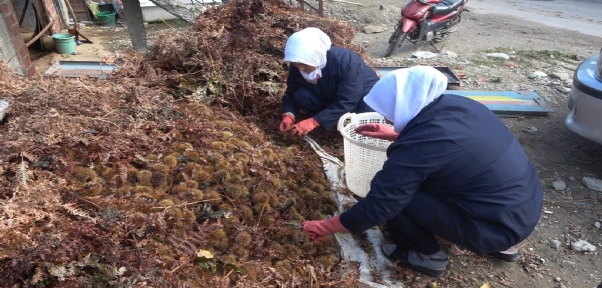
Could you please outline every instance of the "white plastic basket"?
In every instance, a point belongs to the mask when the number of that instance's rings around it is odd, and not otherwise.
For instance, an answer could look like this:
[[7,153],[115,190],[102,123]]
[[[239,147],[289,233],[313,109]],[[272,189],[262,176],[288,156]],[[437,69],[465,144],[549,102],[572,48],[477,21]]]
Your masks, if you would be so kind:
[[393,142],[365,136],[356,133],[355,128],[364,124],[377,123],[386,124],[384,117],[378,113],[373,112],[367,113],[345,113],[339,120],[337,127],[344,139],[344,152],[346,185],[349,190],[360,197],[365,197],[370,189],[370,184],[372,179],[376,173],[381,170],[384,163],[387,158],[386,153],[387,148]]

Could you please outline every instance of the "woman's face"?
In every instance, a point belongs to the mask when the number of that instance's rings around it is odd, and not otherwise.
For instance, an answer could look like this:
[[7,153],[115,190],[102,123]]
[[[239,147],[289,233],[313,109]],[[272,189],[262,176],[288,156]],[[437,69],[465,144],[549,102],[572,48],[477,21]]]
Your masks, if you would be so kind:
[[307,65],[302,63],[294,62],[291,64],[294,65],[300,71],[304,72],[308,74],[309,74],[318,68],[316,67]]

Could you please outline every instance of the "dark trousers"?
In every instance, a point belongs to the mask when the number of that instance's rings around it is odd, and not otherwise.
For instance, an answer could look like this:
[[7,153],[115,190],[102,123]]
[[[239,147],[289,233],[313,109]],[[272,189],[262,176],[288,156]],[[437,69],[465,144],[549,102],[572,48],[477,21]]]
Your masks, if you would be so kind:
[[390,235],[393,241],[398,247],[411,249],[420,253],[428,255],[438,252],[440,248],[434,236],[434,234],[446,240],[475,252],[478,253],[488,253],[502,251],[509,248],[517,243],[497,243],[500,249],[493,251],[484,251],[479,247],[480,237],[487,237],[487,235],[479,235],[478,231],[482,231],[504,233],[499,227],[495,227],[495,223],[490,225],[485,223],[477,224],[484,226],[474,227],[478,221],[469,221],[465,213],[452,204],[444,201],[442,198],[434,194],[426,192],[422,190],[417,190],[413,199],[402,212],[386,223]]
[[[320,96],[317,91],[313,91],[303,87],[296,90],[292,95],[295,103],[300,109],[310,116],[316,115],[334,102],[329,101]],[[374,112],[373,108],[372,110],[361,98],[355,110],[349,112],[361,113],[370,112]]]

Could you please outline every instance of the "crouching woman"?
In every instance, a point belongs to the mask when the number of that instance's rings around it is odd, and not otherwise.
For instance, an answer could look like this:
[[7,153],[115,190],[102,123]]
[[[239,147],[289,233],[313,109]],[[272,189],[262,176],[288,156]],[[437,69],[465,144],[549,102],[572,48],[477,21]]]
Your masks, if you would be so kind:
[[[358,54],[346,48],[332,46],[330,37],[318,28],[309,27],[295,33],[290,36],[286,43],[284,54],[284,60],[290,63],[287,85],[282,105],[282,120],[279,126],[280,132],[285,135],[304,136],[319,126],[331,131],[336,125],[340,117],[347,112],[359,113],[372,111],[363,101],[364,97],[379,79],[378,75],[364,61]],[[305,116],[303,120],[300,111]]]
[[393,243],[382,246],[384,254],[390,259],[420,272],[437,277],[443,275],[449,262],[447,256],[436,240],[436,236],[480,254],[490,254],[506,261],[517,261],[518,251],[514,246],[529,236],[541,215],[543,200],[543,189],[536,170],[515,137],[502,121],[482,104],[465,97],[444,93],[447,82],[446,76],[432,67],[412,67],[391,72],[378,81],[364,100],[374,110],[394,125],[368,124],[357,127],[356,132],[364,135],[393,141],[387,151],[388,158],[379,172],[373,177],[369,194],[347,211],[326,220],[303,221],[303,229],[316,243],[330,234],[347,230],[357,234],[377,225],[385,223]]

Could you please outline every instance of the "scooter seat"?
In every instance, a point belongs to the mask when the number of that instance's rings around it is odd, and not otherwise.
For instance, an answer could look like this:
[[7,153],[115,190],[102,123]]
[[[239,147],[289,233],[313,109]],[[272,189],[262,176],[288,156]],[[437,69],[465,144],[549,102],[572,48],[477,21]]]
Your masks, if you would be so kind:
[[430,9],[433,15],[441,15],[448,14],[455,10],[464,3],[464,0],[442,0],[442,2],[431,7]]

